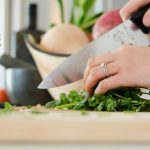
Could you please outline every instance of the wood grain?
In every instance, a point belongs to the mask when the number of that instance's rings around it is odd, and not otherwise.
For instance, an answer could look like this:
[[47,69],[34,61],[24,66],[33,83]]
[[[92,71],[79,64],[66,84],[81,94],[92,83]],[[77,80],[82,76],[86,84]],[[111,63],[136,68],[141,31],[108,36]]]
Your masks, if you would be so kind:
[[6,116],[0,118],[0,127],[1,131],[0,136],[0,142],[37,142],[60,143],[65,142],[76,143],[80,142],[89,143],[118,142],[138,142],[136,143],[143,142],[150,142],[150,117],[149,113],[118,113],[90,112],[86,115],[81,115],[81,112],[67,111],[49,111],[49,113],[41,115],[33,115],[26,113],[17,113]]

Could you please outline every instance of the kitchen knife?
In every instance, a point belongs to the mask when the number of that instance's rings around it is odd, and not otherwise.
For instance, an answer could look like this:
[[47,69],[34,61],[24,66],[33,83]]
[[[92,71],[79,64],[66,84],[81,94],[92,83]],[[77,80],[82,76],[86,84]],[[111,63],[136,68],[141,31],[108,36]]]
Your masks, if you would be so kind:
[[[130,44],[140,46],[149,46],[150,42],[147,35],[150,31],[150,27],[145,27],[142,20],[145,13],[150,7],[150,3],[148,5],[140,9],[139,11],[132,15],[132,17],[125,22],[113,29],[87,45],[82,49],[78,52],[70,56],[48,75],[48,77],[42,81],[38,88],[45,89],[61,86],[67,84],[74,82],[83,78],[84,71],[86,67],[87,63],[89,59],[90,58],[97,55],[100,55],[107,52],[107,51],[111,51],[115,50],[119,47],[124,44]],[[140,28],[138,29],[133,28],[133,24]]]

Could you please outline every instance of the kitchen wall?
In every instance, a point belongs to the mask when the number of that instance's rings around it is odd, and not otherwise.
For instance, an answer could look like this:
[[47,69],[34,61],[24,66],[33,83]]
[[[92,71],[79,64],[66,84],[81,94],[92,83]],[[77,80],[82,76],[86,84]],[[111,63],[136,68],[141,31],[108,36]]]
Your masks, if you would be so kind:
[[47,27],[49,23],[50,17],[50,4],[51,0],[12,0],[13,2],[13,7],[12,5],[13,12],[13,16],[12,14],[13,21],[12,19],[13,24],[12,31],[14,31],[15,32],[25,28],[26,26],[27,28],[28,22],[28,9],[30,4],[32,3],[36,3],[38,6],[38,21],[37,26],[38,24],[38,29],[40,29],[45,30]]
[[4,67],[0,65],[0,90],[5,88],[5,68]]
[[12,0],[12,14],[11,16],[12,20],[11,33],[12,31],[11,38],[11,53],[10,51],[11,56],[15,57],[16,53],[15,49],[16,51],[15,33],[24,29],[28,27],[29,21],[29,6],[32,2],[33,3],[37,4],[38,8],[37,9],[37,28],[40,30],[46,31],[48,29],[50,20],[50,6],[51,0]]
[[9,0],[0,0],[0,54],[1,56],[4,52],[8,53],[10,48],[9,46],[11,45],[9,45],[10,41],[10,35],[9,37],[10,33],[10,9],[8,3],[9,5]]
[[115,8],[120,8],[128,2],[128,0],[103,0],[104,4],[104,7],[102,7],[106,10],[109,10]]

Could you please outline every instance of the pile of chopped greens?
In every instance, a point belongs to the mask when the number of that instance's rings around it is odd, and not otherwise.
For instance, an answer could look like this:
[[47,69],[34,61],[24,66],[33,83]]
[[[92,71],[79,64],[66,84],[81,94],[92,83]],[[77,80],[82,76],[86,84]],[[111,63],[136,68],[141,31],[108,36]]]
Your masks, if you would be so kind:
[[118,111],[133,111],[137,112],[142,111],[150,111],[150,101],[142,99],[138,96],[142,94],[140,90],[138,89],[122,88],[124,89],[119,89],[111,91],[110,91],[104,95],[94,95],[90,97],[88,93],[83,90],[79,92],[74,91],[70,91],[70,93],[68,94],[63,93],[61,94],[59,99],[54,101],[48,102],[45,106],[47,107],[45,108],[56,109],[61,109],[66,110],[70,109],[75,110],[80,110],[99,111],[107,111],[111,112]]
[[[89,96],[89,95],[86,91],[82,90],[80,92],[74,91],[70,91],[69,94],[63,93],[61,94],[59,99],[48,102],[45,106],[46,108],[50,109],[71,110],[92,111],[103,111],[114,112],[119,111],[117,112],[125,111],[129,111],[140,112],[138,111],[146,112],[150,112],[150,100],[145,100],[139,97],[143,94],[140,90],[141,89],[125,88],[120,88],[122,89],[113,90],[108,92],[104,95],[97,95]],[[15,111],[15,107],[13,106],[8,102],[6,102],[3,109],[0,109],[0,114],[3,114],[10,113],[14,111]],[[36,110],[32,110],[31,113],[38,114],[42,112]],[[32,107],[33,106],[28,106],[25,108],[31,109]]]

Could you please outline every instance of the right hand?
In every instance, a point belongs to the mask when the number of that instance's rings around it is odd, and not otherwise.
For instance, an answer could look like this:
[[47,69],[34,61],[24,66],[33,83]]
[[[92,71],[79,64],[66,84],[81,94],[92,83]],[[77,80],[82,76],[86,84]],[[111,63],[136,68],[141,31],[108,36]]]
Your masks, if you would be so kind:
[[[122,18],[123,21],[127,20],[130,15],[131,15],[136,11],[142,7],[150,3],[150,0],[129,0],[129,2],[120,10],[120,14]],[[149,27],[150,25],[150,7],[145,14],[143,18],[143,22],[145,26]]]
[[[117,50],[112,52],[106,53],[102,55],[93,57],[89,60],[85,71],[83,81],[84,79],[84,88],[91,96],[93,93],[98,94],[103,94],[110,90],[122,87],[142,87],[149,88],[150,86],[150,47],[144,47],[129,45],[123,45]],[[108,72],[110,76],[109,78],[105,76],[105,75],[100,66],[103,63],[107,63]]]

